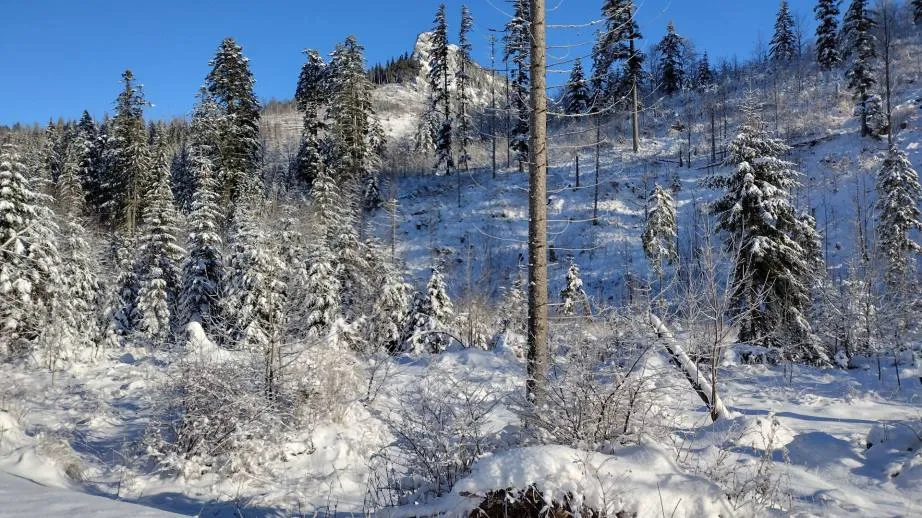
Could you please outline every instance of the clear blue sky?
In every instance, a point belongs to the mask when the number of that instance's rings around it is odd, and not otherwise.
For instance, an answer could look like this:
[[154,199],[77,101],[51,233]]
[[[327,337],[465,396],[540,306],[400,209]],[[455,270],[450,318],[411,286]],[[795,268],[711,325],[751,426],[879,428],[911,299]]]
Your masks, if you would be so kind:
[[[312,0],[260,2],[254,0],[125,2],[94,0],[35,0],[3,2],[0,16],[0,124],[43,122],[52,117],[78,118],[84,108],[97,117],[110,110],[119,89],[120,72],[130,67],[145,87],[148,99],[155,105],[146,112],[151,119],[186,115],[208,70],[207,63],[222,38],[231,35],[242,44],[256,78],[256,93],[261,99],[291,98],[302,59],[301,50],[310,46],[328,54],[335,43],[354,33],[366,47],[368,63],[382,61],[411,49],[417,33],[428,29],[439,0]],[[763,41],[770,39],[778,2],[773,0],[638,0],[638,19],[647,41],[661,38],[668,20],[674,20],[679,33],[693,40],[697,49],[718,57],[749,57],[760,34]],[[475,57],[482,63],[488,63],[487,27],[502,28],[509,6],[505,0],[466,0],[475,18]],[[598,18],[601,0],[548,0],[549,24],[579,23]],[[591,42],[593,29],[550,29],[549,44]],[[812,38],[814,0],[790,0],[794,13],[803,17]],[[551,49],[550,59],[567,59],[590,52],[589,45],[570,50]],[[451,32],[456,32],[460,0],[447,0]],[[552,75],[551,83],[562,80]]]

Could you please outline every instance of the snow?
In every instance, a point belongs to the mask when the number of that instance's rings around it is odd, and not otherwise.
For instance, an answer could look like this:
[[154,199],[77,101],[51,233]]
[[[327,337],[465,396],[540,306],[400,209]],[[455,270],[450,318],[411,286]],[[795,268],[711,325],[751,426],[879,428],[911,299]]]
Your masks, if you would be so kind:
[[676,517],[733,516],[719,488],[704,478],[683,474],[667,451],[651,445],[639,445],[618,449],[613,455],[585,452],[561,446],[537,446],[514,449],[480,461],[474,466],[470,475],[457,483],[449,495],[438,501],[420,506],[409,506],[382,513],[385,517],[435,516],[439,515],[463,517],[469,515],[491,491],[512,488],[526,488],[533,486],[540,491],[547,501],[570,502],[574,508],[585,506],[613,517],[619,512],[636,513],[637,518],[653,518],[661,516],[663,512]]

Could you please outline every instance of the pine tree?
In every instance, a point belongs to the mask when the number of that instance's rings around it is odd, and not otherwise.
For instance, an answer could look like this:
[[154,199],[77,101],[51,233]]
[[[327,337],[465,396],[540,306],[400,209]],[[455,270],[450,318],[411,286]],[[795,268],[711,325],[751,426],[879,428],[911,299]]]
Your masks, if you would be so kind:
[[471,78],[469,72],[473,65],[471,54],[472,46],[468,36],[473,28],[473,19],[467,6],[462,6],[461,15],[461,23],[459,32],[458,59],[458,69],[456,73],[457,95],[457,109],[456,126],[458,150],[458,166],[465,171],[469,170],[470,155],[469,150],[472,143],[474,131],[473,122],[471,114]]
[[885,275],[888,286],[894,291],[909,279],[912,255],[919,252],[922,248],[911,236],[910,231],[921,229],[919,204],[922,193],[917,172],[913,168],[906,154],[894,145],[890,147],[877,178],[878,199],[877,204],[877,224],[878,248],[886,264]]
[[661,72],[661,89],[665,95],[672,95],[681,91],[683,86],[685,77],[683,65],[684,56],[687,45],[686,40],[676,33],[675,26],[671,20],[667,27],[667,33],[662,40],[658,43],[657,48],[661,55],[659,67]]
[[736,257],[733,269],[732,289],[741,313],[740,341],[779,346],[789,358],[822,363],[828,361],[826,354],[815,342],[806,316],[810,302],[810,289],[813,278],[812,259],[796,239],[797,213],[791,201],[791,191],[797,184],[798,172],[793,169],[793,164],[781,158],[790,150],[786,145],[768,135],[751,97],[745,107],[747,119],[739,134],[730,144],[728,162],[737,168],[731,175],[716,182],[727,190],[711,207],[718,219],[717,230],[726,233],[726,249]]
[[580,271],[579,267],[571,256],[569,266],[566,277],[566,284],[564,288],[560,293],[561,301],[561,314],[565,316],[573,315],[577,304],[581,305],[586,316],[590,316],[590,311],[588,297],[583,288],[583,283],[580,276]]
[[709,61],[708,53],[704,52],[696,67],[696,75],[695,80],[698,91],[704,91],[712,87],[715,83],[715,79]]
[[243,56],[242,47],[232,38],[226,38],[221,43],[214,57],[209,63],[212,69],[206,78],[207,89],[223,111],[219,126],[219,139],[217,149],[216,170],[223,208],[231,210],[243,199],[260,192],[259,168],[261,157],[260,128],[260,106],[254,91],[254,79],[249,67],[249,59]]
[[454,318],[453,306],[448,296],[446,287],[440,266],[432,267],[431,275],[425,292],[416,294],[413,300],[412,307],[403,332],[403,339],[410,351],[417,353],[436,353],[444,351],[450,343],[451,339],[445,334]]
[[842,58],[839,48],[839,24],[838,20],[840,0],[819,0],[814,10],[818,25],[816,31],[816,42],[817,62],[823,70],[830,70],[841,64]]
[[116,102],[115,115],[111,120],[108,129],[107,167],[106,180],[101,188],[108,196],[103,207],[104,214],[115,230],[131,234],[135,232],[142,218],[142,189],[148,185],[148,172],[150,168],[150,160],[148,146],[148,136],[143,117],[143,109],[147,103],[140,85],[136,83],[134,76],[130,70],[126,70],[122,76],[124,87]]
[[794,33],[794,21],[789,8],[787,0],[781,0],[780,5],[775,24],[774,34],[770,43],[770,48],[769,53],[773,61],[780,63],[785,63],[791,61],[797,54],[798,46],[796,37]]
[[869,104],[874,89],[877,83],[875,76],[874,61],[877,55],[876,46],[876,38],[873,31],[877,24],[867,6],[867,0],[853,0],[845,15],[843,31],[845,41],[846,55],[850,60],[849,69],[847,75],[849,81],[848,86],[854,93],[854,97],[858,104],[858,111],[861,118],[863,136],[873,134],[869,121],[874,115],[872,108]]
[[142,336],[154,344],[161,344],[167,340],[177,319],[176,310],[177,297],[180,289],[180,262],[185,253],[178,243],[178,224],[170,184],[169,166],[164,149],[157,149],[154,163],[152,183],[144,206],[143,225],[134,266],[139,279],[135,321]]
[[643,247],[655,274],[662,275],[664,263],[673,264],[678,258],[676,246],[677,232],[677,226],[675,202],[671,194],[660,186],[656,185],[649,196],[647,203],[646,221],[642,238]]
[[0,348],[8,357],[27,352],[40,333],[43,325],[47,320],[50,309],[60,283],[60,259],[54,238],[55,226],[50,212],[45,205],[45,197],[34,189],[26,178],[23,164],[15,147],[6,142],[0,150]]
[[435,170],[444,169],[444,175],[450,175],[454,164],[452,143],[453,123],[451,112],[450,81],[450,66],[447,33],[447,24],[445,14],[445,4],[441,3],[437,11],[432,32],[431,49],[427,78],[429,82],[430,104],[429,108],[432,119],[436,121],[437,130],[434,136],[436,157]]
[[193,195],[189,219],[188,254],[183,267],[182,288],[179,299],[180,322],[184,324],[193,321],[200,322],[206,332],[212,331],[220,311],[220,301],[224,271],[222,249],[222,241],[219,231],[220,212],[211,161],[207,148],[198,147],[193,149],[191,160],[196,176],[196,189]]
[[402,276],[395,266],[389,265],[384,271],[378,284],[377,295],[370,321],[370,339],[376,348],[382,348],[392,354],[400,352],[402,347],[401,338],[404,324],[408,315],[410,304],[410,294],[411,286],[405,282]]
[[324,144],[322,138],[322,133],[325,129],[322,111],[327,104],[328,70],[326,63],[317,51],[309,49],[305,51],[307,59],[301,70],[295,96],[298,108],[303,113],[301,140],[297,156],[295,160],[293,175],[294,182],[305,190],[309,190],[321,164]]
[[565,86],[564,93],[561,100],[562,109],[565,113],[570,115],[587,113],[590,101],[590,95],[587,83],[584,76],[581,60],[578,57],[574,62],[569,79]]
[[526,0],[512,0],[514,4],[514,14],[505,27],[504,43],[505,47],[505,59],[509,64],[511,75],[509,91],[509,109],[511,113],[512,125],[509,129],[509,146],[514,153],[521,172],[528,160],[528,142],[530,113],[529,100],[530,70],[529,58],[530,48],[529,38],[530,2]]

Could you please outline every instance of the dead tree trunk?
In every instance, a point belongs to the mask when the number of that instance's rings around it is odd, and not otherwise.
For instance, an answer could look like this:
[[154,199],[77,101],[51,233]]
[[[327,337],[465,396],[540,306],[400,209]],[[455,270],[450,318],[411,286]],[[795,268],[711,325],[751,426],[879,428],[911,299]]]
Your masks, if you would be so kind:
[[547,103],[546,91],[545,0],[532,0],[530,14],[530,50],[531,94],[529,182],[529,268],[527,344],[528,348],[526,389],[528,400],[537,407],[543,403],[546,390],[549,361],[548,334],[547,252]]
[[651,325],[657,337],[661,339],[667,351],[683,373],[695,392],[708,408],[712,421],[716,421],[721,417],[727,417],[728,411],[717,394],[716,388],[697,367],[676,341],[667,326],[655,315],[651,313],[649,316]]

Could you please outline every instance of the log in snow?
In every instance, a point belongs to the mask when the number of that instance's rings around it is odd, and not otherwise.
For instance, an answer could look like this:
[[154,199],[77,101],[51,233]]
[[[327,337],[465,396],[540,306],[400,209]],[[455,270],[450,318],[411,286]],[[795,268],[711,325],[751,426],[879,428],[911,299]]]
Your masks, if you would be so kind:
[[674,337],[668,327],[656,315],[649,313],[650,322],[657,336],[661,339],[667,351],[682,371],[692,387],[708,408],[712,421],[716,421],[721,417],[727,417],[728,412],[717,393],[712,383],[697,367]]

